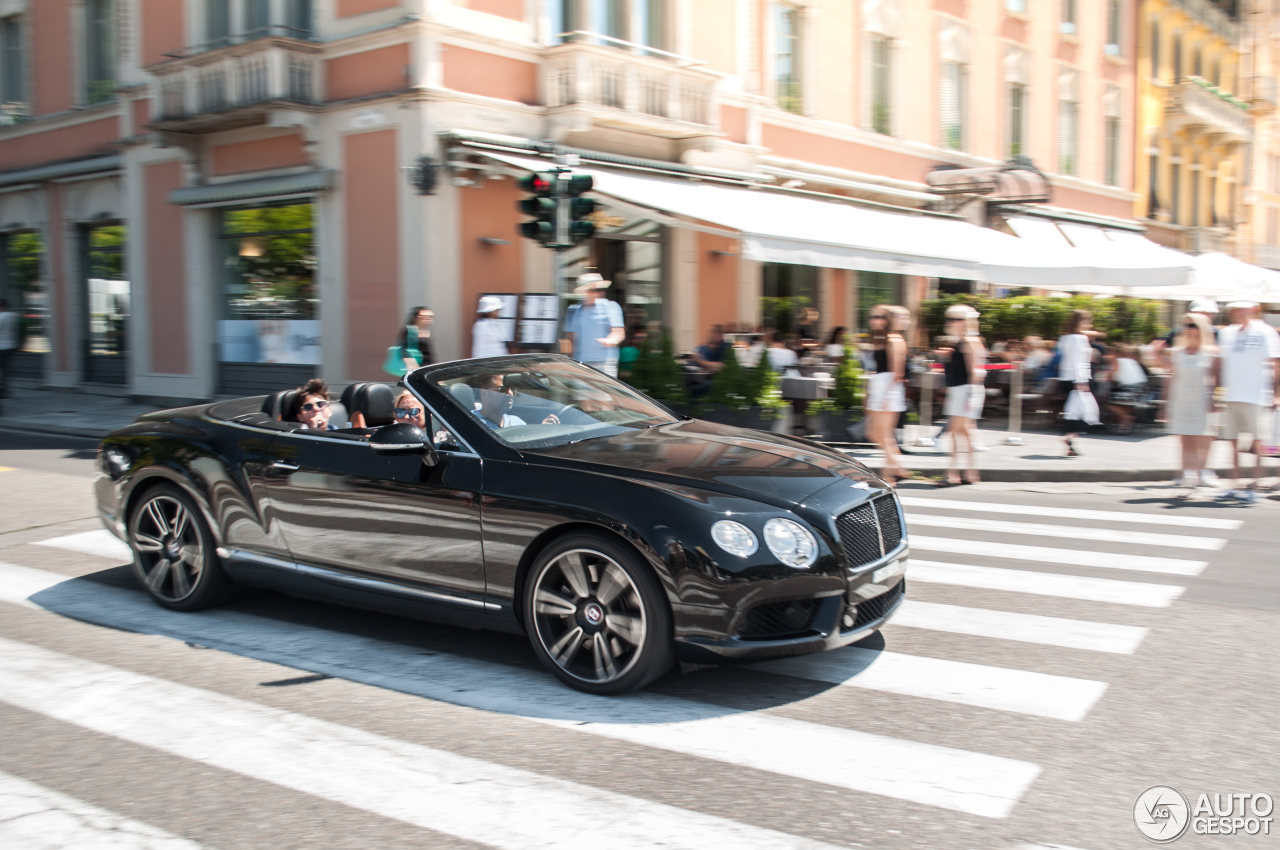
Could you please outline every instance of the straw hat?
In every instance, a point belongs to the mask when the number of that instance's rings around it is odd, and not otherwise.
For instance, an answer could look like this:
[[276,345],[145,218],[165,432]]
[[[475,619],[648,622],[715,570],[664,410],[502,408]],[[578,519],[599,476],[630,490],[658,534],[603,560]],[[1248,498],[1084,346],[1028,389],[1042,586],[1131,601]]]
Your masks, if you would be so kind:
[[577,284],[574,291],[577,294],[582,294],[589,290],[601,290],[606,289],[611,285],[611,281],[605,280],[599,273],[587,273],[577,277]]

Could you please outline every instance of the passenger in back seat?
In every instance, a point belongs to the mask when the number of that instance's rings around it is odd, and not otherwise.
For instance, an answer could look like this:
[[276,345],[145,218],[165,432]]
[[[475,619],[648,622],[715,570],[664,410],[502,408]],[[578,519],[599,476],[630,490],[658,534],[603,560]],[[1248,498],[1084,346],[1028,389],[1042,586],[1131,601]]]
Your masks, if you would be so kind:
[[332,414],[327,384],[323,379],[313,378],[301,387],[294,398],[286,420],[302,423],[303,429],[314,430],[337,430],[337,426],[331,425],[329,421]]

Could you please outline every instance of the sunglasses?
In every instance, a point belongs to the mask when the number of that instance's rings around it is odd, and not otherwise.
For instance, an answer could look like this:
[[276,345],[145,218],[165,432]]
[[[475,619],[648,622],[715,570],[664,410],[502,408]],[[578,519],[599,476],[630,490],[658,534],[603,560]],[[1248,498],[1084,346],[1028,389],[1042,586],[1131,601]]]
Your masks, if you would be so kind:
[[887,320],[889,316],[880,314],[874,314],[869,316],[869,320]]
[[328,408],[330,404],[328,401],[322,401],[310,402],[301,405],[301,411],[310,413],[316,410],[322,410]]
[[513,387],[502,385],[504,386],[492,387],[486,387],[485,389],[491,392],[495,392],[507,394],[514,394],[515,391]]
[[416,408],[395,408],[394,413],[397,418],[417,418],[421,413],[423,409],[415,407]]

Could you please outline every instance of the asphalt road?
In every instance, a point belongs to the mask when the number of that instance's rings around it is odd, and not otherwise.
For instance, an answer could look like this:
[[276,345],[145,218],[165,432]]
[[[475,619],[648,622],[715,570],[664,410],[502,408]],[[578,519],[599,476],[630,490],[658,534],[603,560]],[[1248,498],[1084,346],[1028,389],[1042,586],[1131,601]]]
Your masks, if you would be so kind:
[[[424,624],[250,590],[219,611],[177,616],[150,604],[93,515],[90,442],[0,434],[0,846],[14,850],[54,847],[224,848],[697,847],[1019,848],[1057,845],[1088,850],[1149,847],[1133,825],[1133,801],[1149,785],[1169,784],[1187,795],[1280,792],[1279,674],[1274,649],[1280,641],[1280,500],[1248,507],[1176,502],[1166,485],[984,485],[943,490],[907,485],[902,489],[913,543],[907,602],[895,622],[857,648],[751,668],[700,669],[672,675],[636,697],[588,700],[553,683],[520,638]],[[1280,837],[1187,835],[1173,847],[1276,847]]]

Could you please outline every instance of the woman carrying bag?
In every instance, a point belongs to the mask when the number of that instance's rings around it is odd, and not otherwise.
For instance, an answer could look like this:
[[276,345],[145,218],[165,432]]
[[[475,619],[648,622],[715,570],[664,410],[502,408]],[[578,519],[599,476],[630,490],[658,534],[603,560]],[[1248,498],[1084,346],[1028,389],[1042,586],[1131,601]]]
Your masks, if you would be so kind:
[[384,364],[384,371],[395,377],[402,377],[408,372],[432,362],[432,356],[430,336],[435,313],[428,307],[416,307],[409,311],[401,337],[400,344],[389,348],[387,358]]
[[1086,310],[1074,310],[1058,343],[1060,357],[1058,378],[1060,386],[1070,387],[1063,410],[1063,438],[1067,451],[1066,457],[1076,457],[1080,454],[1075,447],[1074,439],[1089,426],[1100,425],[1099,408],[1091,388],[1093,350],[1087,335],[1092,326],[1092,315]]

